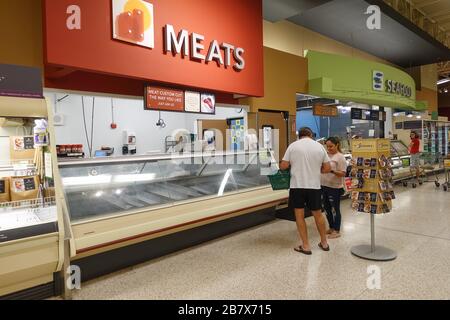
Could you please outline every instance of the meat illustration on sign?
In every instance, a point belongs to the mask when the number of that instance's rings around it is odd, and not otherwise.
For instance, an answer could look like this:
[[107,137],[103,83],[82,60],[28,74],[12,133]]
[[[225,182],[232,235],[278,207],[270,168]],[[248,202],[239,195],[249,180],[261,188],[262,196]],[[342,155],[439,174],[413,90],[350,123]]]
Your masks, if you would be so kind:
[[114,39],[117,39],[147,47],[152,48],[154,47],[154,32],[153,5],[143,0],[113,0]]
[[213,95],[205,94],[202,96],[201,102],[202,100],[201,108],[201,112],[204,113],[215,113],[215,98]]

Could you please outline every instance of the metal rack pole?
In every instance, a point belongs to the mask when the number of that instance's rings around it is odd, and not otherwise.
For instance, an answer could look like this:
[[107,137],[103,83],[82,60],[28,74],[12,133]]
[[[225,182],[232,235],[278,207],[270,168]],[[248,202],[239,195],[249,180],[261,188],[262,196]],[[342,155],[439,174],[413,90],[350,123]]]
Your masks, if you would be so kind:
[[371,213],[371,252],[374,253],[376,249],[375,242],[375,215]]
[[376,246],[375,241],[375,214],[371,214],[371,221],[370,219],[371,227],[371,245],[361,245],[355,246],[351,248],[351,253],[357,257],[369,260],[378,261],[388,261],[396,259],[397,255],[395,251],[381,246]]

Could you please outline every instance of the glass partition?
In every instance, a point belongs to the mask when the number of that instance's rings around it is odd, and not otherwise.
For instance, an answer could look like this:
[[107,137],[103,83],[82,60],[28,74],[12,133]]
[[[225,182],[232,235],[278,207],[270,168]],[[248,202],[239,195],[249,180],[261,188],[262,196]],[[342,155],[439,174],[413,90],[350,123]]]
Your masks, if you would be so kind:
[[230,192],[265,186],[269,184],[267,176],[277,169],[273,155],[267,151],[225,154],[219,154],[208,156],[191,155],[171,157],[150,157],[133,160],[131,158],[66,162],[60,163],[60,170],[62,181],[70,216],[73,221],[96,218],[107,215],[124,213],[166,205],[174,204],[178,202],[214,196],[220,197]]

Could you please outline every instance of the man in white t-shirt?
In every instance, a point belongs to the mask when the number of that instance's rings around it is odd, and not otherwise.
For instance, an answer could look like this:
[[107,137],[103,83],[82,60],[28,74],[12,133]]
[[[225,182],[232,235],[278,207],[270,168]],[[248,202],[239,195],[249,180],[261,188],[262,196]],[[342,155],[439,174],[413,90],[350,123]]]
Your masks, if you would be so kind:
[[326,227],[325,220],[322,214],[321,183],[321,174],[331,172],[330,160],[324,147],[319,143],[312,139],[313,135],[312,130],[308,128],[301,128],[299,132],[299,140],[293,143],[289,146],[283,159],[280,164],[280,170],[286,170],[290,168],[291,174],[289,203],[295,210],[297,226],[302,244],[295,248],[296,251],[307,255],[312,254],[308,238],[307,229],[304,214],[305,206],[310,209],[314,217],[321,239],[319,246],[323,251],[329,251],[329,247],[326,236]]

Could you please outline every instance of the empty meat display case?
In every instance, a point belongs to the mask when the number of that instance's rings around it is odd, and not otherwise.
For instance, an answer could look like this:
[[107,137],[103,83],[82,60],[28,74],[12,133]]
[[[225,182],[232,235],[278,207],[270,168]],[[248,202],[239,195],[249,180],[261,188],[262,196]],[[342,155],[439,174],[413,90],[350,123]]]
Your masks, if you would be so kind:
[[[260,223],[274,219],[275,206],[286,201],[287,191],[274,192],[271,188],[267,176],[278,169],[272,153],[266,151],[218,153],[212,155],[198,154],[151,156],[143,156],[91,159],[72,161],[60,161],[59,168],[68,213],[70,217],[73,237],[72,244],[74,259],[82,259],[103,253],[111,251],[111,260],[127,260],[127,250],[116,250],[161,237],[166,237],[167,241],[158,243],[159,249],[163,248],[162,252],[146,257],[155,247],[150,242],[139,262],[177,249],[168,248],[178,241],[177,248],[184,247]],[[175,241],[167,235],[184,232],[184,236],[177,235]],[[95,270],[95,274],[111,271],[112,270]],[[84,272],[85,277],[90,278],[89,272]],[[78,265],[83,266],[83,261],[77,261]],[[101,268],[102,262],[94,262]],[[120,256],[113,256],[114,251]]]

